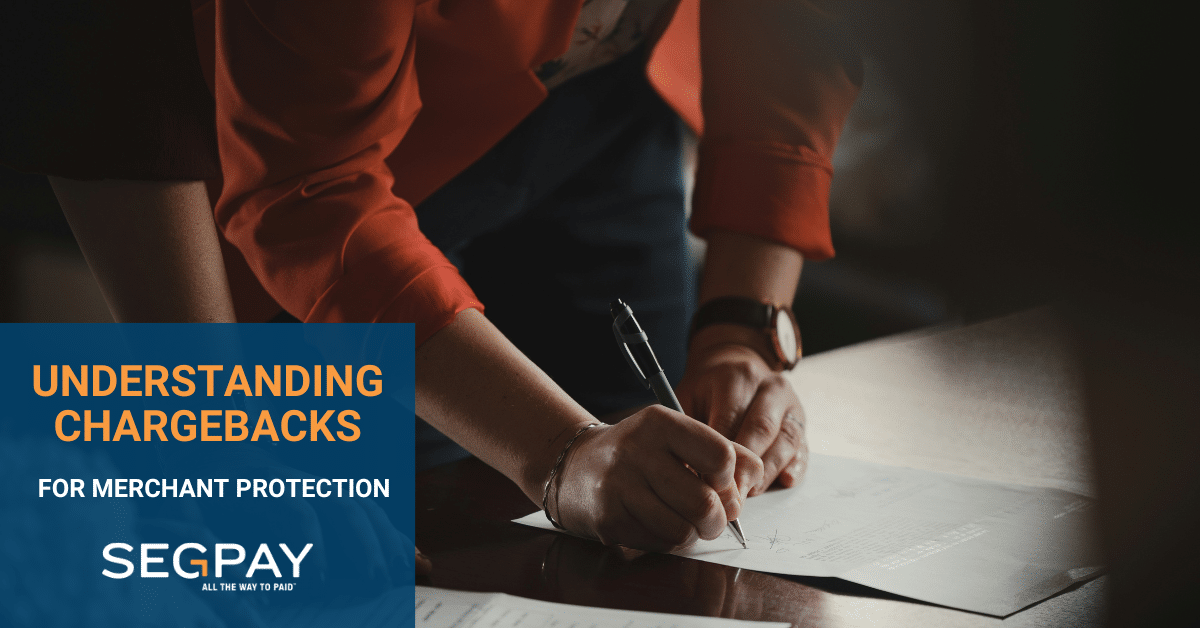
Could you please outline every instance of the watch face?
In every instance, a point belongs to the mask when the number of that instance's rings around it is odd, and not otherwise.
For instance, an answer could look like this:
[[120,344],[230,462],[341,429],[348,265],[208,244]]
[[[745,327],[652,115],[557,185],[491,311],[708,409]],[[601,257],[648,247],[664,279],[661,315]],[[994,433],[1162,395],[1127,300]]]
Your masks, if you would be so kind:
[[778,343],[784,359],[789,365],[796,361],[798,350],[798,344],[794,324],[791,317],[787,311],[782,309],[776,311],[775,320],[775,330]]

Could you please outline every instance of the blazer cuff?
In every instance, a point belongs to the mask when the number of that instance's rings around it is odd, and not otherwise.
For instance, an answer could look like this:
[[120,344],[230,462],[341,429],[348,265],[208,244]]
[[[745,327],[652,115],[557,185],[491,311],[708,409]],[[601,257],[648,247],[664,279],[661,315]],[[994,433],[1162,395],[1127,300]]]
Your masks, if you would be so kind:
[[828,209],[833,167],[809,147],[778,143],[722,140],[701,142],[690,229],[700,238],[715,229],[747,234],[781,243],[798,250],[808,260],[828,259],[834,255],[829,224]]
[[[449,324],[459,312],[469,308],[484,309],[482,304],[454,266],[443,258],[431,265],[415,268],[410,254],[395,248],[388,248],[374,253],[363,259],[334,283],[317,302],[304,322],[415,322],[415,338],[417,347],[439,330]],[[399,290],[387,290],[388,286],[399,286]]]

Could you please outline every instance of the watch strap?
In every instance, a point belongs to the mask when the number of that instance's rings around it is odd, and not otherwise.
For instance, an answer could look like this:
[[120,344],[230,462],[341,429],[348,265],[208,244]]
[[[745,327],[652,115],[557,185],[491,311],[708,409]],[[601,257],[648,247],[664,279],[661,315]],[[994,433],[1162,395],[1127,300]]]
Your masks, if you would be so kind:
[[693,317],[689,333],[689,345],[692,338],[698,331],[710,325],[722,323],[737,324],[763,330],[767,329],[771,323],[771,317],[774,308],[770,305],[753,299],[742,297],[721,297],[706,302],[698,309]]
[[[800,335],[794,316],[788,306],[778,306],[743,297],[720,297],[704,303],[697,311],[693,317],[688,336],[689,348],[695,335],[702,329],[710,325],[722,323],[749,327],[758,331],[766,336],[774,356],[776,370],[788,370],[794,367],[800,357]],[[787,349],[781,345],[782,340],[779,336],[777,326],[779,317],[784,317],[791,327],[792,337],[788,345],[794,344],[794,354],[791,358]]]

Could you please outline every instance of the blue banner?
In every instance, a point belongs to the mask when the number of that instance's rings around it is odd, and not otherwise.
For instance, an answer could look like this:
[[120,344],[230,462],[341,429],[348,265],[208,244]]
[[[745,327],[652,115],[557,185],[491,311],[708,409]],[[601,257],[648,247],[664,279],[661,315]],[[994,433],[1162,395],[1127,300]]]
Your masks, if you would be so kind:
[[412,324],[61,325],[0,325],[0,626],[316,626],[411,625],[413,621],[414,419],[414,333]]

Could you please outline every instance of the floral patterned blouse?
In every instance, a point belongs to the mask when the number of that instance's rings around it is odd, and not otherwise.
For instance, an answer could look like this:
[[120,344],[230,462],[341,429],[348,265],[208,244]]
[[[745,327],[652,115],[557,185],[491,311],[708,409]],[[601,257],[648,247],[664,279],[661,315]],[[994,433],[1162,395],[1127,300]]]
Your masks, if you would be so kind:
[[672,4],[672,0],[585,0],[576,23],[570,47],[562,56],[545,63],[536,71],[538,77],[549,90],[573,77],[606,64],[632,50],[645,39],[651,27],[667,5]]

